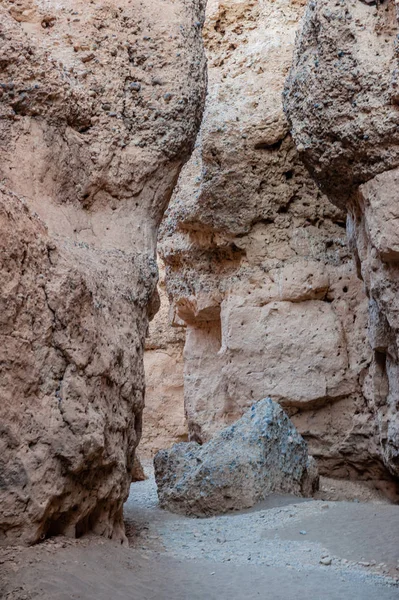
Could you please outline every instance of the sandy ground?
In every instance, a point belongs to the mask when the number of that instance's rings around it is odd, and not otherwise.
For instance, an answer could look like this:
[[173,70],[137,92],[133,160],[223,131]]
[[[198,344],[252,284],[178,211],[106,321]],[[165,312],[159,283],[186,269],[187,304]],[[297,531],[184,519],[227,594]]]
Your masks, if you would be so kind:
[[359,496],[350,501],[300,500],[287,496],[273,496],[259,506],[249,511],[204,519],[189,518],[168,513],[158,508],[154,479],[147,464],[146,470],[151,476],[145,481],[132,484],[131,493],[125,509],[129,548],[93,537],[80,540],[53,539],[33,548],[10,548],[2,553],[0,597],[9,600],[217,600],[267,599],[275,600],[399,600],[399,506],[389,504],[377,495],[369,497],[369,502],[360,501],[362,490],[352,486],[349,496]]

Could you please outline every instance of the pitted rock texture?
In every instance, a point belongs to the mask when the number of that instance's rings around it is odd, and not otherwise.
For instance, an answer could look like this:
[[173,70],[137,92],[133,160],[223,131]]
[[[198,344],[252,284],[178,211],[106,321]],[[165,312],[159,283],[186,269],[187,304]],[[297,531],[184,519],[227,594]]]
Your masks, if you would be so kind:
[[398,53],[397,36],[399,32],[395,2],[385,1],[373,6],[357,1],[338,3],[327,0],[317,0],[309,4],[297,42],[293,64],[285,93],[285,107],[292,126],[292,133],[301,156],[319,185],[333,202],[347,210],[349,242],[356,261],[359,276],[363,279],[369,300],[369,339],[373,353],[373,363],[364,383],[364,392],[368,405],[376,415],[379,443],[385,464],[395,476],[399,476],[399,368],[398,351],[399,329],[398,310],[399,272],[398,268],[399,236],[398,215],[399,175],[398,133],[399,129],[398,86]]
[[4,0],[0,4],[0,339],[1,448],[0,467],[0,542],[32,543],[57,532],[77,537],[88,530],[124,541],[122,508],[131,480],[135,448],[140,438],[144,395],[143,346],[149,318],[157,309],[155,246],[157,229],[184,160],[188,159],[201,118],[205,88],[205,64],[201,41],[202,0],[97,3],[30,0],[13,2]]
[[381,456],[376,417],[363,389],[372,356],[367,340],[367,301],[347,244],[344,213],[332,205],[315,184],[304,167],[289,132],[289,125],[283,111],[282,94],[292,60],[295,36],[303,11],[302,2],[213,0],[208,3],[204,34],[209,70],[209,89],[204,119],[192,158],[185,166],[161,229],[161,253],[167,266],[167,285],[176,324],[186,323],[187,331],[184,358],[184,392],[190,439],[204,443],[219,430],[239,418],[252,403],[268,395],[283,405],[308,443],[311,455],[316,457],[322,475],[377,479],[389,477]]
[[202,446],[194,442],[175,444],[171,449],[160,451],[154,458],[155,475],[160,506],[171,511],[190,515],[203,516],[252,507],[273,492],[282,492],[308,496],[318,489],[318,475],[312,460],[308,456],[306,444],[280,406],[268,397],[253,405],[240,420],[218,433],[208,442]]
[[288,79],[285,94],[285,107],[292,124],[292,135],[302,158],[321,187],[336,204],[344,208],[352,193],[356,192],[358,186],[380,173],[399,165],[399,83],[397,34],[398,26],[395,2],[384,0],[377,5],[355,0],[335,3],[331,0],[312,0],[307,7],[302,26],[297,37],[293,66]]

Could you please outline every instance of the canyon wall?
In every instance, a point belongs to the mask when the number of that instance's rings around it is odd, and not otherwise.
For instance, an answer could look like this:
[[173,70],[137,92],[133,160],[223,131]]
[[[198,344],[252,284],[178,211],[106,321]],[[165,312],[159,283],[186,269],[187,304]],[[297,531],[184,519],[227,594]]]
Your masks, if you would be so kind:
[[382,459],[375,404],[369,399],[371,351],[367,338],[367,299],[346,242],[345,215],[341,208],[334,207],[310,177],[293,142],[283,107],[282,92],[292,61],[295,38],[305,3],[287,0],[209,0],[204,31],[209,73],[208,97],[202,126],[192,158],[184,167],[161,229],[161,254],[166,264],[167,287],[172,306],[172,322],[185,324],[187,333],[184,354],[184,399],[190,439],[205,442],[217,431],[239,418],[253,402],[269,395],[284,407],[308,443],[310,454],[316,458],[322,475],[385,480],[389,475]]
[[202,0],[150,0],[89,3],[77,0],[1,0],[0,5],[0,311],[0,507],[0,542],[32,543],[56,532],[77,537],[88,530],[124,541],[122,506],[128,492],[135,449],[141,435],[144,388],[143,349],[148,320],[157,310],[155,246],[158,226],[184,161],[189,157],[200,122],[205,94],[205,65],[201,35],[204,5]]
[[368,405],[376,415],[379,444],[385,464],[394,475],[399,476],[399,304],[398,300],[399,284],[399,154],[398,21],[396,4],[389,0],[374,4],[351,0],[341,4],[326,0],[318,0],[309,4],[297,42],[293,65],[287,85],[285,107],[291,123],[294,140],[302,158],[314,178],[330,200],[347,212],[349,240],[359,275],[363,280],[369,300],[369,340],[373,354],[372,364],[363,387]]
[[185,337],[185,329],[180,326],[171,326],[170,317],[170,307],[165,287],[165,270],[162,261],[158,261],[159,271],[159,281],[158,288],[160,299],[160,309],[150,324],[145,346],[144,363],[146,387],[145,396],[145,407],[143,413],[143,430],[140,445],[140,455],[150,457],[162,449],[167,448],[177,442],[187,441],[188,433],[184,407],[183,363],[183,352]]

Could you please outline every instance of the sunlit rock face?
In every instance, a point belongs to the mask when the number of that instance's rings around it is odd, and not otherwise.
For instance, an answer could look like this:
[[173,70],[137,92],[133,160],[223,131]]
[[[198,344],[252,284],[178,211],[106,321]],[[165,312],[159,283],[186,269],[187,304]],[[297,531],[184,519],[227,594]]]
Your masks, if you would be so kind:
[[399,288],[398,249],[399,163],[398,54],[397,37],[399,30],[395,3],[386,1],[375,4],[351,1],[340,4],[325,0],[318,0],[308,5],[297,41],[293,63],[285,94],[285,108],[292,127],[293,138],[302,158],[320,187],[326,192],[330,200],[347,212],[349,242],[359,274],[363,281],[369,300],[369,340],[373,355],[372,365],[363,386],[368,405],[376,417],[380,451],[385,464],[394,475],[399,476],[399,433],[398,294]]
[[187,326],[184,356],[184,393],[190,440],[204,442],[221,429],[236,420],[253,402],[269,395],[285,407],[318,463],[322,475],[378,479],[390,477],[382,459],[375,407],[369,396],[371,350],[367,338],[367,299],[347,244],[344,212],[330,203],[306,170],[289,132],[290,126],[283,110],[283,87],[292,63],[295,38],[304,10],[302,3],[283,1],[212,1],[208,3],[204,34],[209,70],[209,88],[204,118],[193,156],[184,168],[161,229],[161,253],[166,264],[167,287],[172,304],[172,323]]
[[32,543],[48,535],[61,533],[78,537],[87,530],[123,540],[122,506],[129,490],[135,448],[139,442],[144,398],[143,347],[149,318],[157,310],[155,244],[158,227],[183,163],[189,157],[200,122],[205,94],[205,65],[201,34],[204,4],[201,0],[154,0],[109,2],[4,0],[0,7],[0,340],[0,541]]

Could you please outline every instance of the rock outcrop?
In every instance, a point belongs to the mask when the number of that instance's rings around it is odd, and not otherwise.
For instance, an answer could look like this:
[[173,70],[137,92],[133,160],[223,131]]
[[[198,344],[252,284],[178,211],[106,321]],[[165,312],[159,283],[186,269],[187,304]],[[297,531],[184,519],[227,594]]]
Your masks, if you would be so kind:
[[355,258],[359,275],[363,279],[369,300],[369,339],[373,353],[373,363],[363,387],[368,406],[377,416],[379,444],[385,464],[394,475],[399,476],[399,361],[398,357],[399,325],[398,311],[399,273],[398,263],[399,253],[399,156],[398,27],[397,8],[394,2],[365,3],[353,0],[341,4],[326,0],[316,0],[309,3],[297,41],[293,65],[287,84],[285,104],[295,142],[302,158],[320,187],[336,205],[346,210],[350,245]]
[[183,353],[185,334],[183,327],[170,327],[170,308],[165,288],[165,271],[162,261],[159,261],[159,283],[160,309],[150,324],[145,346],[144,361],[145,376],[146,382],[145,405],[143,416],[143,430],[140,445],[140,452],[144,455],[151,457],[163,448],[167,448],[174,444],[188,439],[188,431],[184,408],[183,365]]
[[161,451],[154,457],[155,475],[160,506],[171,511],[190,515],[203,516],[251,507],[274,491],[308,496],[318,488],[318,477],[313,462],[308,456],[306,444],[280,406],[268,398],[253,405],[240,420],[218,433],[208,442],[202,446],[195,442],[175,444],[171,449]]
[[0,542],[33,542],[56,533],[78,536],[88,530],[123,540],[122,506],[130,484],[135,449],[140,437],[144,390],[143,349],[148,320],[157,309],[155,247],[158,226],[184,161],[189,157],[201,118],[205,87],[205,67],[201,36],[203,0],[153,0],[108,2],[4,0],[0,4],[0,340]]
[[146,476],[142,465],[139,457],[137,453],[135,453],[133,464],[132,473],[132,482],[143,481],[146,479]]
[[303,11],[302,2],[213,0],[208,3],[204,34],[209,70],[209,90],[204,119],[193,156],[184,168],[161,230],[161,253],[167,266],[167,287],[173,307],[175,324],[185,323],[187,331],[184,355],[184,393],[190,440],[206,442],[219,430],[239,418],[252,403],[269,394],[284,407],[308,443],[310,454],[316,457],[321,473],[336,477],[389,478],[381,457],[375,412],[364,390],[372,354],[367,341],[367,299],[347,245],[344,213],[332,205],[315,184],[304,167],[289,132],[289,125],[283,111],[282,94],[292,60],[295,36]]

